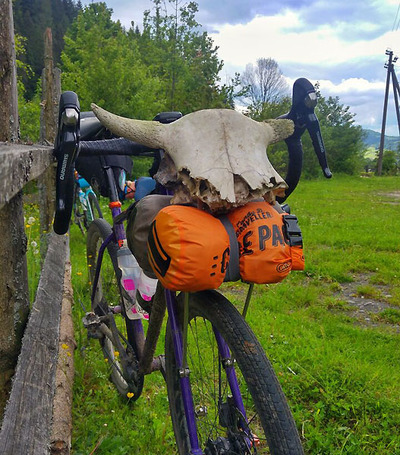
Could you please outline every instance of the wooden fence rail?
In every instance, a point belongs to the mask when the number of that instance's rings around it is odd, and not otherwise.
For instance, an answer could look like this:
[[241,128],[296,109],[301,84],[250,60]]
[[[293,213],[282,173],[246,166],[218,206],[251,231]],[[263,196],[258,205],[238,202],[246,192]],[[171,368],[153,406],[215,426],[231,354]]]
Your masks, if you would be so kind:
[[[30,311],[29,319],[25,329],[11,392],[5,411],[0,436],[0,453],[10,455],[47,454],[69,454],[71,427],[70,415],[74,341],[69,309],[72,302],[72,291],[70,281],[68,236],[59,237],[53,233],[49,235],[48,245],[35,300]],[[9,330],[0,334],[0,356],[9,360],[8,365],[0,363],[2,370],[12,367],[11,357],[19,345],[15,316],[23,305],[19,300],[27,299],[26,272],[23,266],[15,267],[15,262],[22,264],[26,256],[26,238],[24,232],[23,217],[16,217],[15,207],[21,208],[21,190],[30,180],[38,178],[53,167],[52,149],[48,147],[0,144],[0,225],[3,225],[0,249],[12,248],[13,252],[5,256],[0,271],[0,306],[3,315],[10,319],[9,323],[1,325]],[[62,308],[66,321],[61,322]],[[8,230],[7,223],[17,225]]]

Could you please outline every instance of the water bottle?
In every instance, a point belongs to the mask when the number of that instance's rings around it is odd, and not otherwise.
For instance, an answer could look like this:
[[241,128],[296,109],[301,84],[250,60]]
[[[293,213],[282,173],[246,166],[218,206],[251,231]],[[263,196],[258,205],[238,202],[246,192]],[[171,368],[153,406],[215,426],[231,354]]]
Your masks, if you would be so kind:
[[141,269],[138,285],[138,290],[141,296],[145,301],[150,302],[152,298],[156,291],[157,283],[157,281],[159,280],[148,277]]
[[131,298],[133,302],[135,301],[136,291],[138,284],[140,273],[140,267],[136,259],[131,252],[127,246],[126,240],[123,241],[123,246],[118,249],[117,254],[117,260],[118,266],[122,272],[121,281],[122,286]]

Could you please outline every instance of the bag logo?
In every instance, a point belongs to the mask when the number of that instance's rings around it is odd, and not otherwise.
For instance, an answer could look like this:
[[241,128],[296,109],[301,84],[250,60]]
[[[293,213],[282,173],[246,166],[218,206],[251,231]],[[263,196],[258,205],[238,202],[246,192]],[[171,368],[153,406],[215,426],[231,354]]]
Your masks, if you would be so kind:
[[291,261],[283,263],[282,264],[278,264],[276,268],[277,272],[281,273],[285,273],[286,271],[290,270],[291,266]]

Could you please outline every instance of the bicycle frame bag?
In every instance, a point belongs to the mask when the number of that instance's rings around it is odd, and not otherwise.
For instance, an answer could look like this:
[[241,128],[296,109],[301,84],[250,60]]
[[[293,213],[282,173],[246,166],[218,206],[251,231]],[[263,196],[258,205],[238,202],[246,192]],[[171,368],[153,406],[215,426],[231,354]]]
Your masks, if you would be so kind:
[[218,288],[223,281],[234,281],[241,279],[246,282],[263,284],[276,283],[284,279],[292,270],[304,270],[304,260],[301,233],[295,216],[279,212],[269,203],[262,201],[249,203],[242,207],[238,208],[219,218],[193,207],[174,205],[161,209],[152,223],[147,244],[150,264],[156,276],[167,289],[193,292],[201,290]]
[[111,155],[109,156],[78,156],[78,157],[75,163],[75,167],[79,174],[87,180],[95,190],[99,192],[104,197],[109,197],[110,193],[109,185],[105,169],[108,167],[112,167],[117,184],[120,177],[121,170],[124,170],[128,175],[132,172],[133,162],[131,157],[123,155]]
[[140,266],[146,275],[151,278],[157,278],[149,262],[147,251],[147,242],[151,224],[160,210],[170,205],[171,196],[165,195],[149,195],[142,198],[129,210],[126,232],[128,246],[136,258]]

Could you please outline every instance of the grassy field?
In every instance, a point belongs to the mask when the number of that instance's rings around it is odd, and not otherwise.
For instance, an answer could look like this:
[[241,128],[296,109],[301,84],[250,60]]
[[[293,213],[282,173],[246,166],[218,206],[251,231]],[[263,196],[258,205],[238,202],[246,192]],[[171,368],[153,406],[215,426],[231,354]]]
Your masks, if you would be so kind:
[[[276,371],[294,414],[307,454],[393,454],[400,453],[400,304],[400,216],[400,178],[369,178],[336,176],[330,180],[302,181],[288,202],[299,219],[305,243],[306,268],[304,272],[293,272],[282,284],[257,286],[249,311],[248,321],[261,341]],[[72,225],[70,232],[77,348],[75,356],[76,370],[73,411],[74,427],[72,445],[74,454],[175,454],[174,438],[169,417],[166,389],[161,374],[154,374],[146,378],[144,394],[137,403],[127,403],[118,397],[108,380],[109,372],[95,340],[88,341],[80,320],[84,313],[82,306],[89,308],[88,275],[85,260],[85,241],[78,228]],[[241,283],[223,284],[222,291],[240,308],[243,304],[247,286]],[[36,257],[30,247],[32,258]]]

